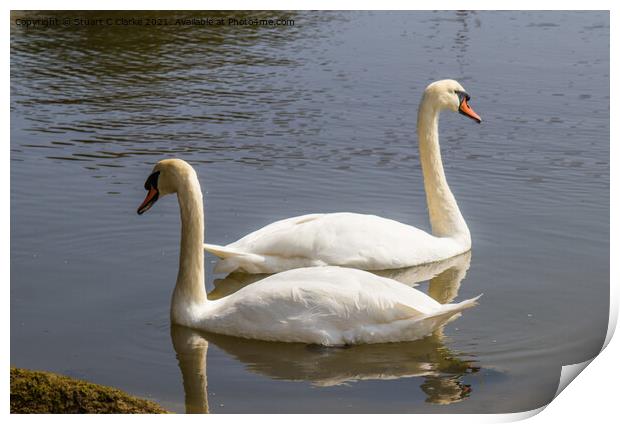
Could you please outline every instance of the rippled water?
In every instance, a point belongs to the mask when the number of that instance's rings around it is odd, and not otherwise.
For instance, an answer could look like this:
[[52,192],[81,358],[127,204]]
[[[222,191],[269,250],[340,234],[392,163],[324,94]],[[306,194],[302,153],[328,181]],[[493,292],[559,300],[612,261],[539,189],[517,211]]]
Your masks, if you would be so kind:
[[[43,17],[37,13],[13,12],[11,30],[11,365],[60,372],[149,397],[175,411],[224,412],[514,412],[535,408],[549,401],[556,389],[561,365],[590,359],[600,348],[606,332],[609,290],[609,14],[604,12],[315,12],[287,13],[253,12],[253,16],[294,19],[294,27],[17,27],[14,19]],[[473,253],[431,269],[411,270],[404,277],[441,301],[461,300],[484,292],[480,305],[432,336],[410,343],[331,349],[249,341],[170,328],[168,309],[177,269],[179,220],[177,202],[165,198],[143,217],[135,215],[151,165],[164,157],[181,157],[196,166],[206,199],[207,241],[224,244],[276,219],[312,212],[345,211],[373,213],[429,229],[415,134],[415,117],[422,90],[430,81],[448,77],[459,79],[472,96],[472,105],[485,121],[479,126],[455,114],[442,115],[440,137],[447,177],[472,233]],[[245,13],[107,12],[105,16],[167,17],[241,16]],[[240,276],[215,283],[215,297],[247,283]],[[59,12],[47,15],[95,18],[102,14]],[[214,290],[212,260],[208,256],[207,288]]]

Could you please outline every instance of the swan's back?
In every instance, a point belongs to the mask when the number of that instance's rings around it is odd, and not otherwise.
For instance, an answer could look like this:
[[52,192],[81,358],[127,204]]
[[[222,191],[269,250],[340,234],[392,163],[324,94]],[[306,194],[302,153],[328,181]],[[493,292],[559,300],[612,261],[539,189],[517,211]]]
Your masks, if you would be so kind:
[[250,285],[227,297],[214,302],[202,325],[210,331],[248,338],[333,345],[413,340],[425,336],[461,310],[474,304],[471,300],[458,305],[441,305],[424,293],[396,282],[364,271],[330,266],[326,267],[296,269],[277,274]]
[[299,216],[275,222],[260,229],[227,246],[239,252],[247,252],[253,254],[246,256],[242,255],[230,258],[218,265],[217,272],[229,272],[239,268],[249,272],[276,272],[293,268],[311,266],[337,265],[368,270],[391,269],[411,266],[434,261],[462,253],[462,247],[449,238],[438,238],[415,227],[393,220],[371,215],[343,212],[345,213],[314,214]]

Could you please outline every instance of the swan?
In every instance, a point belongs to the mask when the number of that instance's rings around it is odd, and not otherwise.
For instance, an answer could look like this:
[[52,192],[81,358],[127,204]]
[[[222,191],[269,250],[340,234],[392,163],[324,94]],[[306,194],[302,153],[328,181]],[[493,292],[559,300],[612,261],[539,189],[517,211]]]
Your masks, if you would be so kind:
[[[247,372],[263,376],[275,380],[305,382],[316,387],[329,387],[353,384],[360,381],[392,380],[407,378],[418,378],[421,390],[427,395],[426,402],[444,404],[459,402],[470,395],[471,387],[463,382],[463,377],[479,372],[480,368],[475,360],[467,359],[471,355],[451,350],[441,327],[425,338],[411,342],[392,344],[372,344],[360,345],[344,349],[316,347],[293,343],[278,343],[250,340],[198,331],[178,325],[170,325],[171,338],[181,372],[185,396],[186,413],[209,413],[207,384],[208,348],[210,343],[240,363]],[[429,295],[441,303],[447,303],[456,297],[470,264],[469,252],[442,262],[419,266],[416,274],[420,280],[432,275],[428,291]],[[242,283],[252,284],[256,278],[260,278],[258,274],[237,273],[226,278],[247,278]],[[211,300],[218,289],[217,284],[215,289],[207,294]],[[226,289],[235,284],[221,282]],[[413,275],[413,270],[408,270],[407,274]]]
[[147,195],[137,211],[139,215],[149,210],[158,199],[168,194],[177,194],[181,218],[181,235],[179,268],[171,305],[171,321],[176,324],[204,331],[232,336],[270,341],[297,342],[330,346],[415,340],[425,336],[457,316],[465,309],[474,306],[479,296],[459,303],[443,305],[422,292],[395,281],[360,270],[333,266],[294,269],[270,276],[221,299],[208,300],[204,283],[204,255],[203,246],[204,222],[202,194],[196,172],[188,163],[179,159],[166,159],[157,163],[144,185]]
[[481,119],[469,105],[470,96],[458,82],[453,80],[441,80],[431,84],[425,89],[419,109],[417,125],[420,157],[432,234],[412,226],[378,216],[344,212],[340,213],[308,214],[274,222],[226,246],[205,243],[205,250],[220,258],[215,268],[215,273],[229,273],[236,270],[251,273],[274,273],[300,267],[335,265],[368,270],[379,270],[409,267],[442,260],[469,251],[471,247],[470,233],[446,180],[441,158],[438,136],[439,113],[443,110],[458,112],[480,123]]

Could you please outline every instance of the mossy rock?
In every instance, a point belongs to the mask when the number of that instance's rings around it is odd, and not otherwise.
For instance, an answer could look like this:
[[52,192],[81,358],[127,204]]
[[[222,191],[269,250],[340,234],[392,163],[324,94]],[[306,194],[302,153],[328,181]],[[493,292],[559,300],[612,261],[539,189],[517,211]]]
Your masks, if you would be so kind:
[[10,409],[11,413],[169,413],[154,402],[134,397],[114,388],[99,385],[47,372],[33,371],[17,368],[11,368],[11,382]]

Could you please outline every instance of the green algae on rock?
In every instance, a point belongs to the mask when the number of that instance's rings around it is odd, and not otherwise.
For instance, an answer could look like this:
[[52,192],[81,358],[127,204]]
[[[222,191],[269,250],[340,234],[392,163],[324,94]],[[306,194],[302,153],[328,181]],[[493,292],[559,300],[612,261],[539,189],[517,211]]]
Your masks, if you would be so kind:
[[169,413],[165,409],[153,402],[131,396],[117,389],[67,377],[48,372],[34,371],[17,368],[11,368],[11,378],[10,413]]

